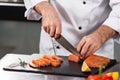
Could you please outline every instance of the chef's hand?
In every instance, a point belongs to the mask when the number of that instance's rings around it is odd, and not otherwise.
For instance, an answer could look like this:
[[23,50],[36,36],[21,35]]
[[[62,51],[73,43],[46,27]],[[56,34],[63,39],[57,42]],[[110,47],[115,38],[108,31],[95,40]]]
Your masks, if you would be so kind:
[[84,58],[85,58],[90,55],[96,52],[103,44],[104,42],[105,44],[105,40],[106,41],[110,38],[114,36],[116,33],[117,35],[117,32],[111,28],[105,25],[103,25],[94,32],[89,35],[86,36],[82,38],[82,40],[78,43],[77,50],[82,56]]
[[99,34],[98,33],[94,33],[87,36],[84,36],[80,42],[79,43],[77,47],[77,50],[82,56],[84,58],[90,55],[96,51],[101,47],[103,43],[101,38]]
[[41,2],[35,6],[35,10],[40,14],[42,15],[42,25],[44,29],[51,37],[58,38],[60,36],[61,32],[61,22],[59,17],[57,13],[53,7],[52,5],[45,1],[43,2]]

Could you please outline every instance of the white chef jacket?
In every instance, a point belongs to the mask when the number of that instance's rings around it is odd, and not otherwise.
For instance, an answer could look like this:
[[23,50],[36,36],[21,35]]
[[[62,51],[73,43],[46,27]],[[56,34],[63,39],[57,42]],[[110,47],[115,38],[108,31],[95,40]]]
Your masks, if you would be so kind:
[[[120,33],[120,0],[24,0],[26,8],[25,17],[30,20],[39,20],[41,17],[41,15],[36,12],[33,8],[34,6],[40,2],[45,1],[51,2],[49,3],[52,4],[58,13],[58,14],[60,17],[62,24],[62,33],[61,33],[76,49],[76,47],[83,36],[87,35],[94,31],[103,24],[110,26],[113,29]],[[42,29],[44,28],[42,28],[40,40],[40,53],[47,54],[53,54],[56,52],[57,55],[62,55],[67,56],[71,53],[65,49],[53,39]],[[114,39],[119,41],[119,36],[114,36],[116,37],[111,38],[105,42],[101,48],[94,53],[97,55],[99,55],[107,57],[113,59],[114,57]],[[55,47],[55,51],[54,49]]]

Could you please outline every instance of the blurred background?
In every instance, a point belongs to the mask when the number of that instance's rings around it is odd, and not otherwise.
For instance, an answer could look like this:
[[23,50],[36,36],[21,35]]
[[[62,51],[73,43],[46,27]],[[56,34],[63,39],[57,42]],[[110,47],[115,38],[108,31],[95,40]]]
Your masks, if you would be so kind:
[[[25,16],[24,18],[24,13],[26,9],[25,9],[24,5],[23,0],[0,0],[0,60],[5,54],[9,53],[22,54],[27,54],[38,53],[39,51],[39,46],[40,30],[40,25],[41,27],[40,21],[30,21],[26,20]],[[120,60],[120,46],[119,44],[115,42],[115,57],[119,62]]]
[[0,60],[5,54],[9,53],[22,54],[27,54],[38,53],[39,51],[39,43],[40,29],[40,25],[41,27],[40,21],[30,21],[26,20],[25,16],[24,18],[24,13],[26,9],[25,10],[24,4],[22,0],[0,0]]

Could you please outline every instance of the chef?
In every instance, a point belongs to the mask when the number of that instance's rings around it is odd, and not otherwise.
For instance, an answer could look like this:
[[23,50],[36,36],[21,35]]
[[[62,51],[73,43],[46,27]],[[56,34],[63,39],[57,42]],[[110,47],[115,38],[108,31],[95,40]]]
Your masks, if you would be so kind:
[[104,56],[113,59],[114,57],[114,40],[119,41],[120,25],[120,0],[24,0],[26,9],[25,16],[29,20],[40,20],[41,18],[42,28],[40,38],[40,54],[51,54],[67,56],[71,53],[68,51],[55,41],[54,38],[59,38],[60,34],[62,34],[77,50],[82,56],[82,57],[86,57],[92,54],[94,54]]

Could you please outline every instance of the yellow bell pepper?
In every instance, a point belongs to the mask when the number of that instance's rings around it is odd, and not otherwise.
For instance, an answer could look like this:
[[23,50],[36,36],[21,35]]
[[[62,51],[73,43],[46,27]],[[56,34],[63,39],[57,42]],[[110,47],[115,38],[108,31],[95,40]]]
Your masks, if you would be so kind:
[[115,71],[117,72],[111,72],[107,73],[107,75],[111,75],[113,78],[113,80],[119,80],[119,72]]

